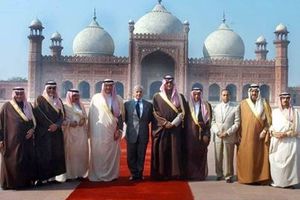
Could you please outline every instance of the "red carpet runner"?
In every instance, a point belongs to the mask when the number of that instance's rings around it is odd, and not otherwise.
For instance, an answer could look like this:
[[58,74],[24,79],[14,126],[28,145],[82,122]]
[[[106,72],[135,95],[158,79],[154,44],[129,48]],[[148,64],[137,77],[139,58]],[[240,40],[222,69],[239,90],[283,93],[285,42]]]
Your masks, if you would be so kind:
[[183,181],[153,181],[149,179],[150,171],[150,153],[151,155],[150,145],[148,145],[145,166],[145,181],[129,181],[128,178],[130,174],[127,166],[126,157],[126,143],[124,139],[121,143],[122,150],[121,157],[120,177],[117,181],[109,182],[90,182],[86,180],[80,183],[80,184],[70,195],[66,200],[87,200],[98,199],[105,200],[122,199],[135,200],[139,199],[148,200],[186,200],[193,199],[192,194],[187,182]]

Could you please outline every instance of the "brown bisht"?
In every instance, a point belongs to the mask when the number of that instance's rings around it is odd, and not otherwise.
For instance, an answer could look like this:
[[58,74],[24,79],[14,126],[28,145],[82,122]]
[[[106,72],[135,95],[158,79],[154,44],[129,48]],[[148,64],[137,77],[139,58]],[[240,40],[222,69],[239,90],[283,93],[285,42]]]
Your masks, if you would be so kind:
[[177,109],[168,99],[162,97],[161,93],[157,93],[153,99],[153,103],[155,122],[153,125],[152,150],[151,167],[151,177],[155,179],[177,179],[182,177],[183,173],[182,141],[183,127],[183,121],[179,126],[168,129],[163,125],[167,122],[171,122],[177,117],[178,113],[185,113],[186,102],[183,95],[179,94],[180,105]]
[[[43,181],[66,172],[65,162],[63,133],[61,127],[64,117],[64,109],[63,111],[55,109],[43,96],[39,96],[36,101],[36,104],[34,109],[34,113],[36,117],[37,123],[36,133],[35,138],[35,146],[37,161],[38,175],[37,179]],[[58,127],[55,132],[49,132],[48,129],[51,124],[56,124]]]
[[[207,136],[210,141],[210,131],[212,115],[212,111],[211,106],[208,102],[204,102],[200,105],[199,109],[199,113],[196,118],[194,110],[194,106],[190,101],[189,108],[186,115],[184,141],[185,141],[184,145],[185,159],[185,177],[190,180],[205,180],[208,173],[207,160],[208,144],[203,143],[203,136]],[[207,122],[204,122],[201,110],[201,105],[206,107],[208,113],[209,119]]]
[[2,152],[1,173],[0,171],[1,176],[0,180],[2,189],[21,189],[30,186],[34,180],[35,176],[35,167],[34,148],[34,144],[33,137],[26,139],[25,137],[28,130],[34,128],[34,116],[32,120],[30,120],[23,114],[21,108],[16,108],[19,106],[11,101],[4,104],[1,110],[0,117],[0,141],[3,141],[4,148]]
[[270,137],[268,133],[264,138],[260,139],[260,133],[265,129],[267,131],[271,124],[271,109],[268,103],[263,99],[263,108],[264,110],[261,116],[257,116],[253,111],[249,105],[251,100],[247,99],[240,102],[240,109],[241,125],[238,133],[241,140],[239,146],[237,150],[237,174],[239,183],[244,183],[248,184],[252,183],[259,184],[265,184],[270,181],[269,156],[269,143]]

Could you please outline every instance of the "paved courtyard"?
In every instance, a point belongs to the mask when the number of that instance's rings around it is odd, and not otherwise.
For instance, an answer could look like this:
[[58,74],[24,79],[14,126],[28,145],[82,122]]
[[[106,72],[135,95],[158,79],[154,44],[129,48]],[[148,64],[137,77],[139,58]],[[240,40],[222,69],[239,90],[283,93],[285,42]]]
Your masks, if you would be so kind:
[[[209,175],[206,181],[200,182],[189,182],[190,187],[194,196],[196,200],[300,200],[300,185],[296,185],[296,189],[287,189],[275,188],[268,186],[255,186],[243,185],[236,182],[229,184],[224,181],[215,181],[216,176],[214,170],[214,160],[213,143],[211,143],[209,147],[208,159]],[[41,187],[23,191],[18,191],[10,190],[4,191],[0,189],[0,199],[3,200],[63,200],[67,198],[71,192],[75,189],[79,182],[66,182],[68,183],[61,184],[49,185]]]

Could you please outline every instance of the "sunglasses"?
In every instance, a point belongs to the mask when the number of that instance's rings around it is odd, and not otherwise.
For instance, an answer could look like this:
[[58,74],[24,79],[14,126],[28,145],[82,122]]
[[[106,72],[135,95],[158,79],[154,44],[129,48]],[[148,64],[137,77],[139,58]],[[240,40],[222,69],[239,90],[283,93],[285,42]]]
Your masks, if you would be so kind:
[[56,90],[56,87],[47,87],[47,89],[52,90],[50,89],[55,90]]

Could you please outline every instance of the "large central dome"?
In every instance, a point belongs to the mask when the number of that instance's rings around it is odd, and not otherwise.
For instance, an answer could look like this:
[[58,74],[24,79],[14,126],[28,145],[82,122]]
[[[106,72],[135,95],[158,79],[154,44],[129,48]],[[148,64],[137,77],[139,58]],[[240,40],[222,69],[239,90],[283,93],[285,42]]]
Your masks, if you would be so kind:
[[245,50],[244,44],[242,38],[225,24],[225,20],[223,20],[223,22],[218,29],[209,35],[206,39],[204,43],[203,52],[205,58],[216,59],[243,59]]
[[100,26],[96,20],[95,16],[92,22],[91,22],[89,26],[88,26],[76,35],[73,42],[73,51],[75,55],[84,56],[89,56],[108,55],[113,55],[114,51],[114,44],[113,40],[109,34]]
[[166,10],[164,6],[160,2],[153,8],[154,9],[142,17],[136,22],[134,32],[135,34],[139,33],[154,34],[172,34],[183,33],[183,25],[179,19]]

